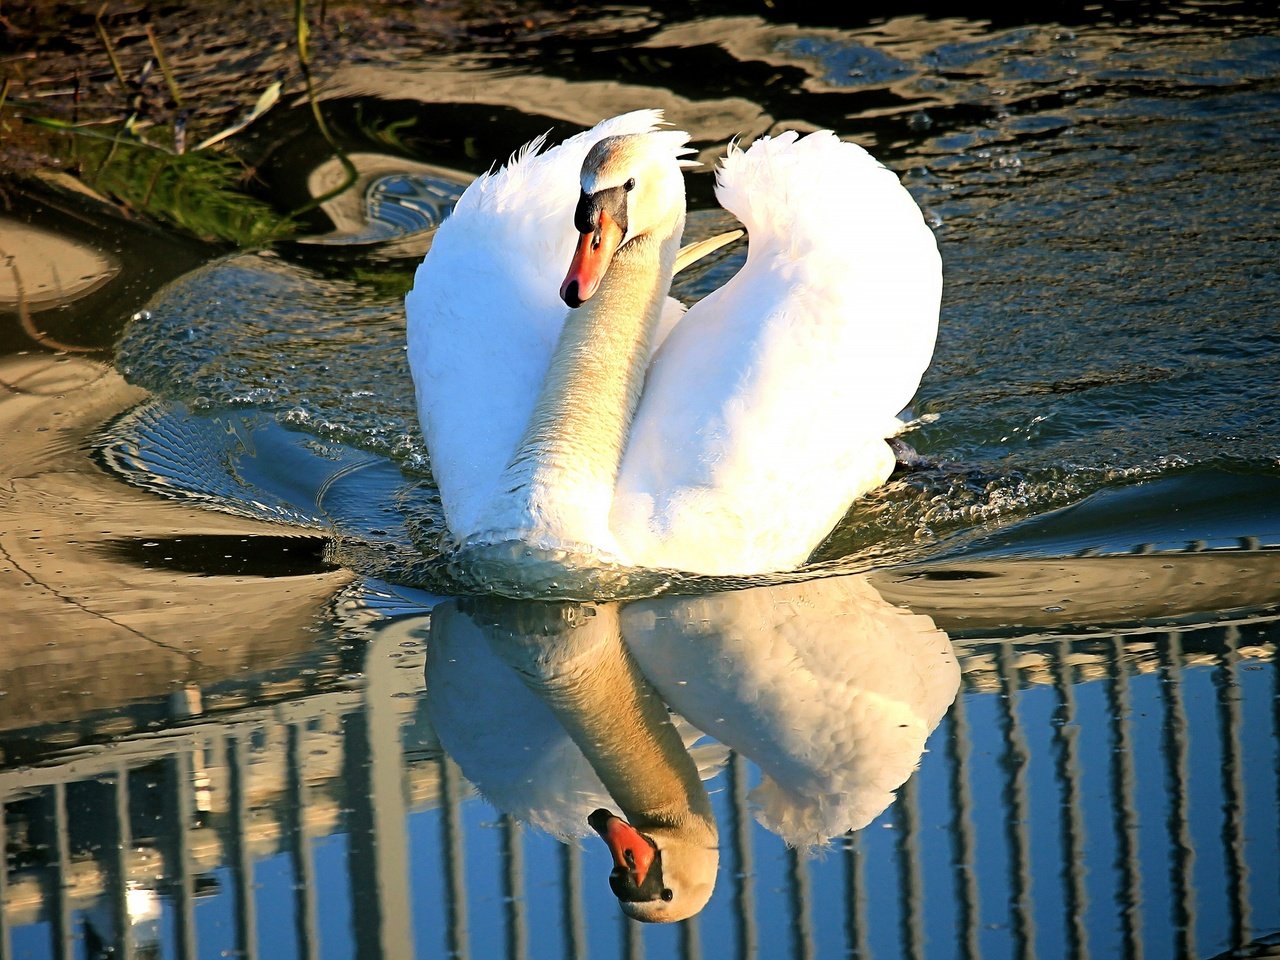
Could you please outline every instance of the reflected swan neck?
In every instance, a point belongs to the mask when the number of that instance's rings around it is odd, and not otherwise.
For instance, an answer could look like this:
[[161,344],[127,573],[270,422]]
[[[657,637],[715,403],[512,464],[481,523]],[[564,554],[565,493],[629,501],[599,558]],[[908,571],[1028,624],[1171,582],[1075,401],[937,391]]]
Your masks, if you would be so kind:
[[532,653],[535,663],[521,669],[522,677],[537,691],[586,756],[609,793],[635,825],[677,826],[693,820],[713,821],[711,807],[696,766],[670,716],[665,701],[642,674],[621,637],[618,606],[610,604],[588,606],[591,616],[569,622],[564,636],[542,635],[525,655]]

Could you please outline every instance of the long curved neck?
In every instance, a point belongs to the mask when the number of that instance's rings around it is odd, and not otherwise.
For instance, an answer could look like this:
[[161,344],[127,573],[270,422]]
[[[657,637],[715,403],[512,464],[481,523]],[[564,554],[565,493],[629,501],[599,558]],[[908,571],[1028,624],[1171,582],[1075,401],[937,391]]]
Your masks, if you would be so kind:
[[640,236],[620,247],[597,293],[584,305],[568,314],[532,415],[498,488],[505,503],[492,525],[545,534],[563,542],[602,545],[608,543],[607,526],[615,482],[633,416],[643,386],[653,332],[659,320],[669,287],[683,221],[668,238]]
[[[677,826],[692,821],[703,821],[714,832],[714,821],[709,799],[694,762],[671,720],[664,701],[641,673],[622,640],[618,607],[612,603],[589,606],[589,615],[568,621],[563,612],[571,608],[547,606],[543,615],[548,618],[513,635],[526,637],[507,649],[510,655],[523,646],[523,663],[514,664],[529,687],[541,697],[580,748],[628,820],[638,826]],[[575,653],[570,656],[547,656],[547,652],[571,646]]]

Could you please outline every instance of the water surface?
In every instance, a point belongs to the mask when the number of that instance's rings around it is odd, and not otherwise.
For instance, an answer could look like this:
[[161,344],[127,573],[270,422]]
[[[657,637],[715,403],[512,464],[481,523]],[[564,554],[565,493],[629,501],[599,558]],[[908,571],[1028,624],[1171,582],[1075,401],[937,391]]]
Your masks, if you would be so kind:
[[[1274,668],[1280,555],[1280,315],[1276,314],[1280,47],[1274,10],[1231,3],[1064,11],[1045,23],[967,19],[951,11],[825,22],[725,7],[546,12],[510,32],[381,45],[322,72],[318,103],[358,175],[354,186],[299,217],[300,230],[271,246],[228,251],[175,224],[122,219],[85,198],[24,185],[0,230],[32,250],[85,276],[75,285],[18,257],[33,296],[4,293],[0,577],[8,602],[0,711],[4,848],[0,954],[21,957],[117,956],[410,957],[1247,956],[1280,933],[1280,681]],[[468,180],[543,130],[566,136],[611,113],[660,105],[711,163],[732,137],[825,126],[870,148],[902,176],[936,230],[947,275],[938,348],[914,404],[910,441],[929,463],[855,505],[803,571],[747,583],[681,578],[634,602],[523,606],[459,596],[439,558],[440,513],[404,363],[402,295],[434,228]],[[634,776],[675,778],[715,816],[720,860],[707,909],[677,927],[643,927],[622,918],[605,882],[610,862],[584,817],[629,788],[601,774],[614,747],[572,734],[609,725],[548,698],[546,686],[569,658],[627,668],[633,689],[670,707],[659,765]],[[305,98],[295,94],[226,143],[256,170],[248,195],[282,215],[343,180]],[[690,174],[690,239],[727,229],[706,170]],[[680,280],[676,295],[694,300],[733,272],[744,253],[732,247]]]

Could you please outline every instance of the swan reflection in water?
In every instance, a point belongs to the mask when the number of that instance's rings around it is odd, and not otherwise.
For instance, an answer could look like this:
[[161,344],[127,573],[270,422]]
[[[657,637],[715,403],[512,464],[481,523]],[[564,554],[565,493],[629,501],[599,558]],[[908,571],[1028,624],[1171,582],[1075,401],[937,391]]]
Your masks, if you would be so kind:
[[759,821],[792,845],[808,849],[867,824],[885,809],[917,766],[926,741],[956,696],[961,673],[949,639],[930,618],[887,603],[864,577],[842,577],[703,596],[667,596],[624,604],[516,601],[465,597],[434,608],[426,667],[427,703],[438,737],[469,780],[500,810],[568,841],[595,830],[607,843],[615,863],[609,881],[627,916],[646,921],[675,921],[697,914],[712,896],[719,860],[717,826],[703,781],[715,775],[731,748],[758,764],[763,779],[750,796]]

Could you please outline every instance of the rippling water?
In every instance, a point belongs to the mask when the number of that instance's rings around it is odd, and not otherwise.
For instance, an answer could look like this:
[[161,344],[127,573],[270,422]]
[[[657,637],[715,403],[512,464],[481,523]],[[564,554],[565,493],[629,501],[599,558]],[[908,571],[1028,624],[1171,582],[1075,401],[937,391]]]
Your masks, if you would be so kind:
[[[16,320],[0,342],[6,488],[0,491],[0,573],[9,601],[10,658],[0,669],[0,789],[9,866],[0,879],[0,956],[255,956],[1247,956],[1280,932],[1277,604],[1280,599],[1280,311],[1280,21],[1267,6],[1201,2],[1084,9],[1038,25],[934,13],[827,22],[708,6],[546,12],[512,33],[383,45],[334,69],[319,87],[320,103],[360,176],[306,219],[306,235],[240,253],[78,212],[69,200],[24,201],[32,224],[97,249],[110,277]],[[912,444],[928,462],[855,505],[801,572],[743,583],[684,577],[630,586],[635,603],[525,604],[462,597],[440,556],[441,516],[404,359],[403,295],[432,231],[469,180],[537,134],[569,135],[608,114],[659,105],[711,164],[733,137],[826,126],[865,145],[901,175],[937,233],[947,277],[937,352],[913,405]],[[604,880],[610,862],[585,825],[592,808],[641,805],[638,780],[670,787],[718,831],[715,893],[703,914],[675,932],[622,923]],[[343,177],[305,102],[285,100],[235,141],[257,174],[249,189],[284,211]],[[706,169],[690,174],[689,240],[728,229]],[[733,274],[744,254],[732,246],[680,279],[675,294],[693,301]],[[627,771],[628,743],[651,743],[640,771]]]
[[[1280,442],[1274,402],[1280,342],[1273,292],[1277,285],[1275,175],[1280,149],[1276,88],[1280,46],[1261,21],[1230,18],[1209,6],[1182,21],[989,29],[978,23],[905,17],[855,31],[768,23],[747,16],[665,24],[629,46],[684,63],[738,56],[747,75],[770,63],[795,104],[813,104],[814,117],[771,116],[782,104],[748,104],[739,93],[700,103],[664,72],[674,90],[627,87],[612,100],[589,79],[578,98],[615,110],[641,102],[663,104],[674,123],[689,127],[704,159],[716,157],[728,136],[834,121],[831,98],[848,98],[835,129],[874,148],[897,169],[936,225],[948,279],[938,349],[914,408],[926,421],[909,438],[934,465],[857,504],[819,556],[849,569],[876,560],[922,559],[1005,525],[1119,485],[1157,481],[1197,467],[1276,476]],[[306,244],[219,261],[170,285],[125,332],[119,363],[128,377],[212,426],[251,407],[287,429],[370,451],[410,472],[398,496],[411,517],[430,511],[429,460],[418,439],[410,382],[402,359],[403,319],[400,298],[412,259],[368,236],[434,223],[471,174],[515,149],[532,130],[574,128],[548,111],[555,79],[525,64],[517,47],[511,65],[491,73],[453,57],[408,64],[396,100],[370,100],[388,81],[372,67],[338,77],[332,108],[412,119],[402,139],[424,161],[446,165],[482,131],[488,151],[448,180],[440,172],[369,176],[363,204],[350,197],[339,219],[374,225],[326,237],[323,248]],[[484,103],[509,93],[513,73],[531,72],[528,115],[516,122],[498,107],[479,108],[484,123],[437,99],[434,69]],[[710,235],[728,222],[708,201],[708,173],[693,174],[691,236]],[[677,294],[695,299],[737,268],[739,250],[679,284]],[[1275,535],[1268,516],[1259,527],[1217,531],[1223,536]]]

